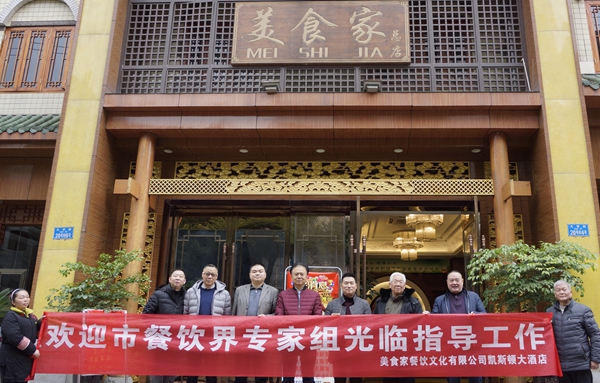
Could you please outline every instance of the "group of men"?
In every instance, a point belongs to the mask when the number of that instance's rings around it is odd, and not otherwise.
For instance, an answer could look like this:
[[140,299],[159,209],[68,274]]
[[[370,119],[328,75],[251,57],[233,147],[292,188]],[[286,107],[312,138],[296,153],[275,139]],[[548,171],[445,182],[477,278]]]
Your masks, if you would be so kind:
[[[218,280],[218,270],[212,263],[204,267],[201,279],[186,291],[184,287],[186,280],[183,270],[172,271],[168,284],[157,289],[144,308],[143,313],[160,314],[263,316],[268,315],[323,315],[323,308],[320,295],[307,287],[309,268],[302,264],[294,264],[290,270],[293,287],[280,293],[276,288],[265,283],[267,277],[264,265],[257,263],[251,266],[249,275],[251,283],[238,287],[235,291],[233,303],[224,283]],[[478,294],[464,289],[464,280],[460,272],[453,271],[447,274],[447,292],[435,299],[431,312],[423,310],[421,303],[414,295],[415,290],[406,287],[406,276],[396,271],[390,275],[390,289],[381,289],[372,312],[369,303],[356,295],[357,287],[356,277],[351,273],[345,273],[341,279],[342,296],[330,301],[324,311],[324,315],[400,314],[475,314],[487,312]],[[546,311],[553,313],[553,326],[563,377],[559,378],[559,383],[593,383],[590,369],[598,369],[600,360],[600,333],[591,309],[572,300],[571,286],[563,280],[555,282],[554,288],[556,303]],[[175,376],[150,376],[150,383],[174,383]],[[415,378],[383,378],[383,383],[415,383]],[[482,383],[482,377],[469,377],[469,383]],[[235,377],[235,383],[248,383],[247,377]],[[267,383],[268,377],[255,377],[255,383]],[[448,383],[459,383],[462,378],[449,376]],[[361,383],[362,377],[349,377],[350,383]],[[294,383],[294,377],[283,377],[283,383]],[[314,383],[314,377],[303,377],[303,383]],[[346,377],[335,377],[335,383],[346,383]],[[187,383],[197,383],[198,377],[187,377]],[[207,377],[206,383],[216,383],[216,377]]]

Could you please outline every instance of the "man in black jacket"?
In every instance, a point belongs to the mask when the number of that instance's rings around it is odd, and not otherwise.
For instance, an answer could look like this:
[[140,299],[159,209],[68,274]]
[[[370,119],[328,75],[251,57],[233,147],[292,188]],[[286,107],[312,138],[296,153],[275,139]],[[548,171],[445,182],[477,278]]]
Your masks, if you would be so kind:
[[[373,314],[420,314],[424,312],[418,299],[413,296],[415,289],[406,288],[406,278],[404,274],[397,272],[390,274],[390,289],[380,289],[380,295],[375,304]],[[404,377],[402,378],[383,378],[383,383],[414,383],[416,378]]]
[[593,379],[591,369],[598,370],[600,359],[600,330],[595,320],[591,309],[584,305],[572,300],[572,292],[570,284],[562,279],[554,283],[554,294],[557,300],[554,305],[546,310],[553,314],[552,323],[558,353],[563,374],[559,379],[559,383],[592,383]]
[[[169,278],[169,284],[159,287],[152,295],[146,304],[143,310],[142,314],[183,314],[185,291],[184,285],[186,282],[184,271],[180,270],[174,270]],[[149,376],[149,383],[173,383],[176,377],[174,376]]]

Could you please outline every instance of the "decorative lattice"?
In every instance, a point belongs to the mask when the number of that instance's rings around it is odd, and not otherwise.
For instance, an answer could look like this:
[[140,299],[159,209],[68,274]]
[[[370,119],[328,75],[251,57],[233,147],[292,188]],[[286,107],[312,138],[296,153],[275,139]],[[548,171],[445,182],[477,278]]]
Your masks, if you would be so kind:
[[494,68],[490,67],[483,69],[483,79],[482,81],[485,88],[492,92],[515,92],[528,87],[524,74],[525,72],[524,67],[508,68]]
[[328,163],[314,162],[242,162],[238,163],[218,162],[176,162],[175,178],[180,179],[215,178],[231,179],[347,179],[469,179],[469,164],[465,162],[335,162]]
[[171,36],[169,54],[169,66],[191,66],[206,65],[209,63],[212,4],[211,2],[178,2],[174,4],[173,23],[171,30]]
[[[161,177],[162,171],[162,162],[158,161],[153,162],[152,177],[154,179],[158,179]],[[129,177],[134,178],[135,178],[136,165],[136,161],[132,161],[131,163],[130,161],[129,173]]]
[[235,93],[260,92],[261,88],[261,81],[280,81],[280,70],[262,68],[264,69],[217,69],[213,70],[212,82],[211,86],[215,93]]
[[428,5],[426,1],[410,1],[410,26],[411,48],[411,62],[415,64],[426,64],[430,62],[430,40],[428,22]]
[[0,223],[9,224],[41,225],[43,220],[44,210],[44,205],[28,205],[22,204],[12,205],[4,203],[6,204],[0,204]]
[[283,80],[280,92],[360,92],[365,79],[381,80],[381,92],[522,92],[528,90],[522,62],[526,51],[524,42],[521,9],[518,0],[414,0],[409,2],[410,18],[411,61],[409,65],[362,65],[313,66],[300,68],[291,66],[233,67],[231,63],[235,9],[235,2],[165,0],[158,4],[155,0],[131,0],[120,85],[121,93],[203,93],[260,92],[260,80]]
[[300,69],[288,69],[286,73],[285,92],[354,92],[356,87],[355,79],[356,77],[354,68],[341,68],[337,69],[315,68],[304,68]]
[[153,179],[150,183],[150,195],[195,195],[199,194],[218,195],[335,195],[341,194],[350,195],[472,195],[493,195],[493,184],[491,180],[348,180],[258,180],[216,179]]
[[[519,181],[519,177],[518,164],[517,162],[509,162],[509,173],[510,179],[514,180],[515,181]],[[485,162],[484,163],[484,178],[487,179],[492,179],[491,166],[491,162],[487,161]]]
[[171,6],[167,3],[156,3],[132,2],[126,39],[125,43],[124,66],[160,66],[164,64],[167,35]]
[[453,91],[464,92],[476,92],[479,88],[477,68],[453,68],[436,68],[435,79],[436,90],[443,92]]
[[122,72],[121,85],[121,91],[124,93],[160,93],[162,88],[162,80],[163,72],[160,70],[125,70]]
[[474,13],[473,3],[470,1],[453,1],[441,0],[439,1],[432,1],[432,18],[437,21],[432,26],[432,31],[435,63],[445,63],[449,64],[464,63],[476,63],[476,46],[475,42]]
[[[494,214],[488,214],[488,221],[489,243],[489,248],[496,248],[497,246],[495,221]],[[524,240],[524,235],[523,218],[522,214],[514,214],[514,225],[515,241]]]
[[231,51],[233,44],[232,36],[233,38],[235,2],[221,2],[218,7],[218,19],[219,21],[216,26],[215,33],[215,42],[213,56],[213,64],[217,66],[226,66],[230,65],[232,52]]
[[370,80],[379,80],[382,84],[382,92],[431,92],[431,85],[429,68],[361,68],[361,81]]
[[480,34],[480,42],[481,58],[482,62],[488,64],[517,63],[523,56],[523,40],[519,25],[519,11],[518,0],[504,1],[506,0],[489,0],[479,5],[478,19]]
[[[142,273],[146,274],[150,277],[152,266],[152,261],[154,242],[156,230],[157,213],[150,212],[148,216],[148,226],[146,234],[145,246],[143,250]],[[126,243],[128,228],[130,213],[126,211],[123,216],[123,220],[121,234],[121,248],[123,251],[126,247]],[[149,298],[149,292],[146,288],[146,291],[140,291],[146,300]],[[142,312],[143,307],[139,306],[138,309],[138,313]]]
[[171,70],[167,72],[166,81],[167,82],[166,87],[169,93],[198,93],[205,89],[207,85],[208,77],[207,70],[201,69],[179,69],[177,70]]

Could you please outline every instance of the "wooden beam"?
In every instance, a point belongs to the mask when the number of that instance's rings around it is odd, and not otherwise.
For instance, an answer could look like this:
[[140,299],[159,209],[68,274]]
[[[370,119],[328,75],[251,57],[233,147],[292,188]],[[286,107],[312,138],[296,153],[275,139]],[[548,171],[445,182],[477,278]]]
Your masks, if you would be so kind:
[[119,179],[115,180],[114,188],[113,193],[116,194],[124,194],[129,195],[138,200],[140,195],[140,190],[141,184],[131,177],[126,180]]
[[502,196],[504,201],[506,201],[514,196],[532,196],[530,181],[515,181],[511,179],[511,180],[502,186]]

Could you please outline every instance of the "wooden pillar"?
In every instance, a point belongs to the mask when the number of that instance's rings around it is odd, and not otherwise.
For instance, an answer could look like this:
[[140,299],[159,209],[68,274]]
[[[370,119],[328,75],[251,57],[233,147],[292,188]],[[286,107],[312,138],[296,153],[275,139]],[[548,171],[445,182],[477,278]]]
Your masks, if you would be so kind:
[[512,198],[504,199],[503,192],[503,188],[510,180],[507,142],[505,133],[499,132],[495,132],[490,135],[490,146],[491,170],[494,187],[494,218],[496,229],[496,243],[498,247],[502,245],[509,245],[515,243],[514,224]]
[[[138,151],[136,163],[135,180],[139,183],[140,187],[138,198],[132,197],[130,209],[130,213],[127,230],[126,247],[127,251],[141,250],[143,252],[146,246],[146,240],[148,224],[149,204],[149,185],[152,175],[154,159],[156,136],[150,133],[143,133],[140,137],[138,145]],[[132,262],[127,266],[123,272],[124,277],[134,275],[142,271],[142,266],[141,262]],[[127,312],[132,313],[137,313],[137,303],[130,300],[127,304]],[[139,296],[139,286],[135,285],[130,285],[128,290]]]

